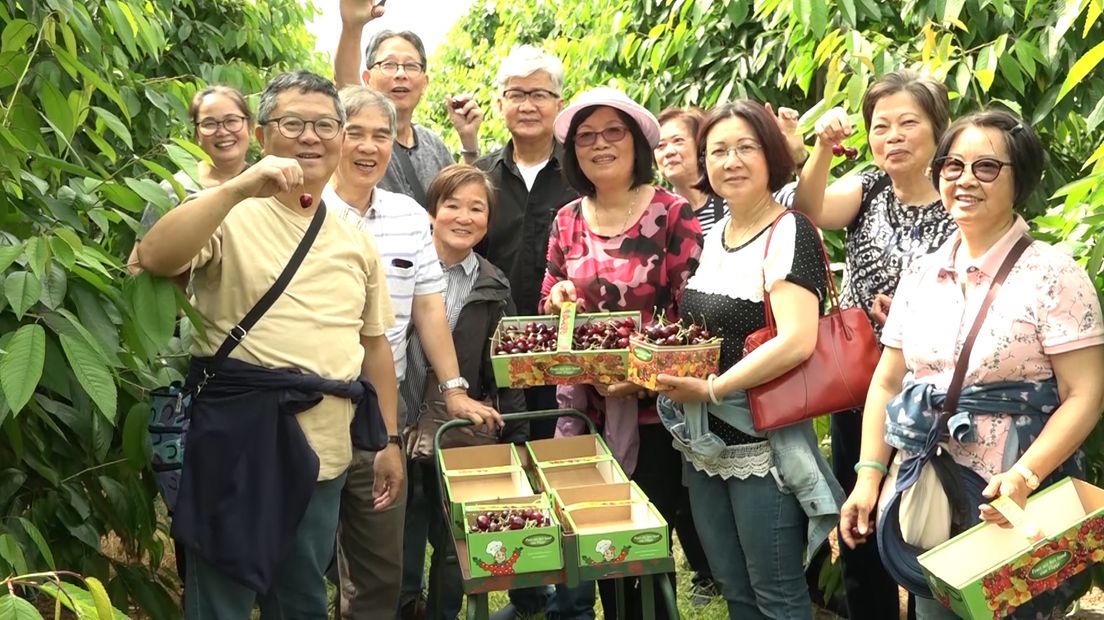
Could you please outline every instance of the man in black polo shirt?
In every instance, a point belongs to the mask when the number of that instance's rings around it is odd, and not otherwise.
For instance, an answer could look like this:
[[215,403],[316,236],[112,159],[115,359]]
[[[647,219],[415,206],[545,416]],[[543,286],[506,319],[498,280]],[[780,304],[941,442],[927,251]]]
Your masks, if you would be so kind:
[[[559,59],[533,46],[523,45],[514,48],[502,63],[495,82],[499,92],[494,105],[504,119],[512,137],[502,149],[479,160],[474,164],[489,173],[498,191],[497,205],[485,241],[476,250],[507,273],[518,315],[536,315],[541,287],[547,261],[547,249],[551,223],[560,208],[579,195],[562,177],[560,166],[563,148],[553,137],[553,121],[563,107],[562,92],[564,69]],[[549,601],[547,588],[536,588],[510,591],[511,605],[495,614],[494,618],[510,618],[548,611],[549,616],[574,620],[594,617],[594,584],[587,582],[591,589],[558,587],[553,600]],[[555,387],[549,386],[524,390],[529,411],[556,408]],[[539,439],[553,436],[555,420],[530,422],[530,439]]]

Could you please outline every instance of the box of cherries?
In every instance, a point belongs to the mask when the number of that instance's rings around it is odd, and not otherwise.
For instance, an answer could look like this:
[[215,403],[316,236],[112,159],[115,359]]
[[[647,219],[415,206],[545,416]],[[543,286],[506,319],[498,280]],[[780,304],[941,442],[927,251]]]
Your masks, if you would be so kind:
[[640,312],[577,313],[575,303],[565,303],[560,316],[507,317],[502,319],[492,339],[492,365],[498,387],[519,387],[602,383],[610,384],[625,380],[630,335],[635,332],[640,321]]
[[540,495],[464,505],[465,538],[471,577],[489,577],[558,570],[563,567],[561,544],[561,527],[546,495]]
[[668,322],[661,316],[657,316],[656,320],[646,325],[630,337],[627,374],[628,380],[648,389],[656,390],[658,374],[704,378],[712,373],[716,373],[719,365],[721,338],[714,336],[707,327],[686,321]]

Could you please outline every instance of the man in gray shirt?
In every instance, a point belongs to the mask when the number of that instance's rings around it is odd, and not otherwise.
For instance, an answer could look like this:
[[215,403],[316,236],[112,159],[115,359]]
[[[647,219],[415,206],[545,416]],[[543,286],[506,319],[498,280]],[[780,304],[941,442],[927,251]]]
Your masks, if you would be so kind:
[[[412,123],[413,112],[421,100],[428,83],[425,48],[419,36],[409,31],[382,30],[374,35],[365,49],[365,70],[359,74],[361,31],[369,21],[382,15],[385,8],[362,0],[341,0],[342,29],[335,56],[335,80],[339,86],[363,84],[386,95],[394,103],[398,116],[398,127],[393,156],[384,177],[378,186],[383,189],[409,195],[425,207],[425,191],[440,170],[454,162],[441,137],[428,128]],[[465,162],[471,164],[478,158],[478,132],[482,119],[482,112],[471,95],[460,95],[447,98],[450,120],[456,129],[462,144],[461,154]]]

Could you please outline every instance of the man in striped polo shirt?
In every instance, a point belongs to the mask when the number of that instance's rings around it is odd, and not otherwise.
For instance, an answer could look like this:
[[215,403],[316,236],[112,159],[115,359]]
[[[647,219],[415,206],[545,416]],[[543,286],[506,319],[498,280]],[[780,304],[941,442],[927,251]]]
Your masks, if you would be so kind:
[[[396,322],[387,332],[395,363],[395,373],[400,383],[405,375],[407,340],[411,325],[417,331],[428,361],[442,381],[439,387],[451,416],[468,418],[477,424],[502,425],[496,411],[468,397],[466,380],[461,379],[442,294],[446,283],[432,240],[426,211],[410,197],[377,188],[389,164],[396,127],[396,113],[393,103],[381,93],[357,85],[340,91],[348,117],[341,161],[322,197],[326,204],[350,224],[373,233],[387,278]],[[376,453],[355,450],[342,498],[338,556],[342,618],[377,618],[388,609],[397,611],[402,567],[402,541],[407,489],[400,490],[398,502],[377,511],[372,471]],[[400,429],[406,422],[400,403]]]

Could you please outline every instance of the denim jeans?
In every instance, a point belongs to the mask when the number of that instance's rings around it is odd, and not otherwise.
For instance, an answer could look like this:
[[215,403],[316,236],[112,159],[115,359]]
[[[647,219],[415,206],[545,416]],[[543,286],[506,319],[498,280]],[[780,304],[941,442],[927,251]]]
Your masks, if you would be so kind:
[[424,589],[425,552],[429,537],[429,525],[434,505],[431,501],[427,501],[424,487],[426,475],[432,477],[432,472],[425,472],[420,463],[408,462],[407,501],[403,532],[403,560],[400,595],[400,607],[417,598]]
[[340,499],[346,476],[342,474],[338,478],[318,483],[296,532],[295,539],[270,591],[263,597],[230,578],[195,553],[189,552],[185,588],[185,602],[184,617],[188,620],[202,620],[210,618],[249,618],[255,603],[259,603],[261,611],[260,617],[265,620],[302,619],[326,620],[328,616],[327,588],[324,574],[333,559]]
[[812,604],[804,574],[803,555],[806,544],[806,517],[796,497],[780,490],[773,476],[726,480],[698,471],[684,462],[684,479],[689,490],[694,520],[715,579],[726,601],[730,618],[745,620],[758,619],[810,620]]

